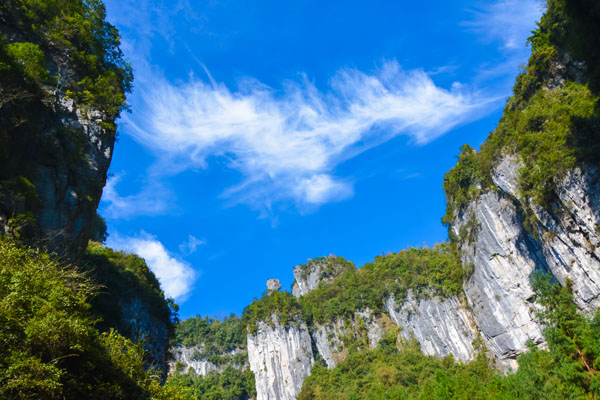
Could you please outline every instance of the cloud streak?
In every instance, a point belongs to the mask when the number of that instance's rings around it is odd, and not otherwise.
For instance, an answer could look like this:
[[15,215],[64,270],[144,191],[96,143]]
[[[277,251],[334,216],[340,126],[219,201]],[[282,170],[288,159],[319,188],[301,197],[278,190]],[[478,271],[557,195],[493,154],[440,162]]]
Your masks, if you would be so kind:
[[472,20],[463,22],[463,25],[482,35],[485,40],[492,41],[500,41],[505,49],[510,51],[521,50],[525,50],[525,43],[531,32],[536,27],[535,22],[539,20],[543,12],[543,2],[539,0],[499,0],[494,2],[482,5],[480,8],[472,11],[473,16]]
[[261,208],[283,200],[293,200],[299,207],[316,206],[350,197],[353,193],[351,181],[335,176],[335,169],[340,163],[399,135],[407,135],[415,144],[426,144],[457,126],[478,118],[491,109],[490,103],[499,99],[485,97],[456,83],[449,89],[439,88],[423,70],[403,71],[396,62],[387,62],[371,75],[354,69],[339,70],[331,79],[328,91],[322,92],[304,76],[299,81],[285,81],[282,90],[277,91],[253,79],[244,79],[234,92],[221,83],[193,80],[177,85],[156,77],[152,86],[146,88],[142,96],[146,104],[138,109],[135,119],[128,119],[129,133],[158,156],[158,169],[163,173],[175,173],[192,168],[206,168],[210,156],[225,157],[229,167],[240,171],[245,178],[240,184],[228,189],[222,194],[236,202],[244,202]]
[[116,234],[112,234],[107,241],[107,246],[116,249],[136,254],[145,259],[148,266],[157,277],[166,296],[172,297],[181,303],[186,300],[193,287],[197,274],[189,264],[174,257],[155,236],[142,231],[138,236],[132,237],[126,237]]
[[138,194],[123,196],[119,194],[116,187],[125,174],[117,174],[109,178],[103,191],[101,207],[101,211],[104,216],[111,218],[130,218],[141,215],[159,215],[172,208],[174,201],[169,190],[164,187],[158,180],[154,180],[144,185],[142,189]]

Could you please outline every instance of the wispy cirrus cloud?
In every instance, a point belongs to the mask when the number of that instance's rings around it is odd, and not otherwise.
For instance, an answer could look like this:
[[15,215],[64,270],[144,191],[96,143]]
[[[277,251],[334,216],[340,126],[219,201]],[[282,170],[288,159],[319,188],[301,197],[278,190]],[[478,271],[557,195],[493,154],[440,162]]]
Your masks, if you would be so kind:
[[152,179],[145,183],[137,194],[123,196],[118,193],[117,186],[125,174],[122,173],[109,177],[103,191],[102,201],[100,208],[103,215],[110,218],[129,218],[141,215],[159,215],[173,209],[174,200],[171,192],[158,180]]
[[190,255],[196,252],[198,248],[199,247],[205,245],[206,245],[206,241],[198,238],[190,234],[187,240],[181,243],[179,246],[180,251],[185,255]]
[[189,264],[170,253],[156,237],[145,232],[141,231],[139,235],[130,237],[112,233],[107,241],[107,246],[116,249],[136,254],[145,259],[148,266],[157,277],[166,296],[172,297],[181,303],[185,301],[192,290],[198,274]]
[[499,99],[484,96],[457,83],[448,89],[437,86],[427,74],[420,70],[404,71],[394,61],[385,63],[371,74],[353,69],[342,69],[332,77],[328,91],[321,91],[304,75],[301,80],[284,82],[282,90],[277,91],[253,79],[244,79],[235,91],[213,80],[209,83],[195,79],[178,85],[159,78],[153,79],[153,85],[143,88],[144,105],[137,108],[136,115],[128,119],[129,133],[144,146],[154,151],[158,158],[158,171],[176,173],[186,169],[207,167],[207,157],[216,156],[226,158],[229,167],[241,172],[245,178],[239,184],[226,190],[223,195],[235,202],[244,202],[259,208],[281,201],[293,201],[298,207],[316,206],[350,197],[353,192],[351,180],[335,176],[335,169],[340,163],[399,135],[407,135],[415,144],[426,144],[457,126],[478,118],[491,110],[490,103]]
[[514,51],[521,51],[525,50],[525,43],[531,32],[536,27],[535,22],[539,20],[544,10],[544,2],[540,0],[499,0],[489,3],[483,3],[475,9],[471,10],[472,15],[472,19],[463,22],[464,26],[481,35],[484,40],[491,41],[499,41],[505,50]]

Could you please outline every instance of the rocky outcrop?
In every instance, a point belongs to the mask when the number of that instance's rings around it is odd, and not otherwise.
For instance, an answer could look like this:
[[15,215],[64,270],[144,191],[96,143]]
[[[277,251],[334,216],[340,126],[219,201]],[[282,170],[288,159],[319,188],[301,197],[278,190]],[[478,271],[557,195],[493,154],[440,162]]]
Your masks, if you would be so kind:
[[169,375],[171,375],[176,371],[182,373],[193,373],[198,375],[205,376],[212,371],[218,371],[220,370],[218,366],[206,360],[199,360],[195,359],[194,354],[202,350],[201,348],[191,347],[174,347],[171,351],[173,359],[168,363]]
[[276,279],[268,279],[267,282],[267,288],[268,292],[280,290],[282,286],[280,280]]
[[545,262],[541,254],[541,249],[522,225],[523,217],[511,199],[496,192],[486,192],[468,207],[461,216],[455,230],[468,229],[467,234],[471,236],[461,248],[464,264],[473,264],[473,272],[464,284],[464,290],[476,324],[487,347],[498,359],[507,363],[526,348],[526,343],[530,339],[539,344],[543,339],[542,330],[535,318],[535,309],[533,301],[534,292],[530,284],[530,277],[534,270],[545,268]]
[[575,301],[582,310],[589,313],[594,312],[600,305],[600,174],[596,168],[588,166],[584,168],[577,168],[569,172],[559,183],[557,189],[557,202],[552,210],[546,210],[540,207],[532,207],[538,221],[537,227],[540,234],[540,240],[544,257],[554,276],[564,285],[567,278],[573,282],[572,288]]
[[294,267],[293,273],[295,280],[292,289],[294,296],[299,297],[307,294],[318,286],[320,282],[326,282],[331,280],[348,269],[351,266],[345,262],[341,262],[333,255],[312,260],[305,264]]
[[[575,299],[580,308],[585,311],[595,310],[599,306],[600,285],[600,253],[596,245],[600,239],[597,227],[600,220],[600,187],[597,170],[591,167],[578,168],[568,173],[557,185],[557,198],[550,210],[535,205],[529,201],[521,198],[518,187],[519,171],[522,166],[515,155],[507,155],[497,165],[492,174],[492,178],[498,190],[483,192],[461,212],[452,228],[460,240],[463,263],[473,265],[473,271],[464,285],[464,290],[476,324],[487,347],[503,365],[515,366],[514,360],[517,355],[527,350],[526,344],[529,339],[538,344],[543,341],[542,328],[536,318],[536,310],[530,278],[535,271],[551,273],[564,284],[567,278],[572,280]],[[532,233],[526,229],[526,209],[532,209],[535,216]]]
[[[127,77],[121,83],[113,82],[111,88],[100,96],[88,87],[84,97],[82,82],[97,83],[97,74],[107,68],[118,75],[126,71],[120,68],[121,56],[114,43],[98,42],[93,55],[99,57],[93,72],[85,66],[83,59],[71,56],[73,53],[86,54],[90,52],[89,44],[79,43],[77,37],[86,33],[99,34],[91,27],[103,21],[95,20],[75,31],[54,37],[49,31],[53,11],[36,14],[35,23],[26,16],[29,5],[9,12],[3,6],[0,12],[0,39],[5,45],[28,44],[30,51],[43,52],[43,65],[37,65],[37,75],[19,73],[19,68],[11,68],[12,61],[22,66],[29,62],[16,55],[5,63],[0,81],[0,201],[0,233],[12,234],[56,253],[70,260],[79,259],[87,245],[113,153],[118,103],[129,82]],[[77,18],[82,9],[60,12],[63,17]]]
[[192,373],[198,375],[204,376],[213,371],[221,372],[231,365],[234,368],[246,368],[248,364],[231,362],[232,357],[246,351],[239,348],[221,355],[228,361],[218,363],[219,365],[205,359],[198,358],[198,355],[203,353],[204,346],[187,347],[183,346],[176,346],[171,349],[172,358],[168,363],[168,374],[171,375],[176,372],[181,373]]
[[280,323],[275,314],[270,322],[258,322],[256,333],[248,335],[247,341],[248,345],[248,357],[251,369],[255,376],[257,396],[257,400],[294,400],[301,389],[303,381],[310,373],[310,369],[314,362],[311,340],[306,324],[302,322],[285,326]]
[[43,149],[37,157],[38,166],[30,179],[35,186],[41,206],[36,214],[36,223],[51,247],[67,254],[81,255],[91,234],[91,227],[107,176],[107,171],[111,161],[115,137],[113,131],[102,126],[107,119],[101,112],[92,109],[77,107],[73,100],[66,98],[62,94],[57,94],[55,106],[56,116],[55,122],[40,134],[40,141]]
[[476,353],[474,342],[478,337],[478,332],[469,309],[465,305],[465,301],[455,296],[443,299],[436,297],[415,299],[410,292],[406,299],[398,304],[392,295],[386,301],[385,306],[393,322],[398,326],[402,327],[401,334],[408,339],[413,337],[420,343],[421,349],[425,354],[442,358],[451,355],[464,362],[473,359]]
[[370,310],[363,310],[355,313],[354,318],[349,324],[345,324],[343,319],[339,319],[334,323],[320,324],[316,324],[311,333],[316,349],[328,368],[333,368],[347,356],[347,348],[342,338],[351,338],[361,340],[362,332],[357,331],[359,326],[363,327],[366,333],[368,344],[370,348],[375,348],[385,333],[385,324],[375,318],[373,314]]
[[[479,190],[477,196],[455,216],[451,229],[456,237],[463,264],[468,270],[461,295],[440,298],[433,295],[418,299],[410,292],[399,302],[391,295],[384,303],[391,322],[400,327],[401,336],[417,339],[424,354],[440,357],[451,355],[464,363],[476,357],[480,342],[501,368],[516,368],[516,357],[526,350],[529,341],[543,346],[543,327],[537,317],[538,306],[535,302],[531,278],[535,272],[551,273],[561,283],[571,280],[576,303],[583,312],[592,312],[600,306],[600,173],[593,167],[585,166],[572,170],[557,183],[556,198],[551,207],[541,208],[519,194],[519,176],[522,164],[515,155],[505,155],[496,165],[492,173],[493,189]],[[309,327],[311,335],[304,324],[285,328],[276,323],[272,325],[261,323],[259,333],[251,337],[253,350],[249,355],[261,399],[292,399],[310,370],[313,354],[309,348],[312,335],[314,355],[322,358],[329,369],[333,368],[348,355],[346,340],[366,333],[370,347],[374,347],[390,327],[383,321],[388,315],[375,316],[368,310],[357,310],[350,322],[342,319]],[[298,299],[343,272],[347,266],[331,263],[333,257],[295,267],[293,293]],[[289,362],[300,349],[301,357]]]

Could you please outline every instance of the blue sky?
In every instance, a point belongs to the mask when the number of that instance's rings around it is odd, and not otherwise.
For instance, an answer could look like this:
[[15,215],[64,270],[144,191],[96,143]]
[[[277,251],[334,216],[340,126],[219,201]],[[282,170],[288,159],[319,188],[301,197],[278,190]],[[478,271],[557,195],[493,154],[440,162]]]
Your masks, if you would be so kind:
[[413,246],[431,245],[446,239],[446,230],[439,221],[444,213],[443,176],[455,163],[459,147],[466,142],[477,148],[496,125],[519,68],[529,57],[525,42],[543,9],[539,0],[394,2],[390,1],[194,1],[106,0],[108,19],[120,29],[125,55],[131,61],[135,75],[134,90],[128,99],[132,111],[122,116],[109,179],[99,209],[109,226],[109,246],[141,254],[159,278],[166,293],[178,301],[183,319],[197,314],[219,316],[238,312],[264,291],[267,278],[279,278],[287,289],[293,281],[292,268],[312,257],[335,254],[362,265],[378,255]]

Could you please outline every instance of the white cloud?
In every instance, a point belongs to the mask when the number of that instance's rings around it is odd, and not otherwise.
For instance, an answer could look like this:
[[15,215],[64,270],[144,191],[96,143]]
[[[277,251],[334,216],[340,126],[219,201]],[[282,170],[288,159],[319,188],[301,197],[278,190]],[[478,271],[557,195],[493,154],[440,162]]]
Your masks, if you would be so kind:
[[104,216],[111,218],[129,218],[140,215],[159,215],[172,208],[174,203],[170,191],[163,186],[159,181],[154,179],[144,185],[141,191],[133,195],[121,196],[117,191],[116,187],[122,178],[124,174],[118,174],[109,178],[103,191],[101,207],[101,211]]
[[107,242],[107,246],[116,249],[134,253],[145,259],[148,266],[157,277],[166,296],[175,298],[179,302],[183,302],[192,290],[197,274],[189,264],[176,258],[170,254],[161,242],[154,236],[142,231],[137,237],[124,237],[117,234],[111,234]]
[[190,234],[188,237],[187,241],[184,242],[179,245],[179,248],[182,253],[186,255],[190,255],[196,251],[198,247],[206,244],[206,241],[204,240],[199,239]]
[[492,41],[499,40],[502,44],[504,48],[511,51],[524,49],[527,38],[531,35],[531,31],[536,27],[535,23],[539,20],[543,12],[544,2],[537,0],[499,0],[482,5],[478,10],[473,10],[473,19],[462,24],[472,29],[476,32],[482,35],[484,39]]
[[416,144],[425,144],[459,125],[475,119],[492,109],[489,103],[498,99],[488,99],[456,83],[448,90],[437,86],[424,71],[403,71],[396,62],[387,62],[370,75],[354,69],[340,70],[330,81],[330,91],[322,92],[304,76],[299,82],[285,82],[281,91],[276,91],[255,80],[246,79],[240,83],[237,91],[232,91],[223,84],[196,80],[177,85],[156,77],[151,85],[142,89],[145,105],[136,107],[136,114],[128,119],[129,132],[143,145],[153,150],[159,159],[157,170],[167,173],[176,173],[185,169],[206,167],[206,159],[211,156],[224,156],[230,167],[239,170],[246,178],[238,185],[228,189],[222,194],[236,202],[245,202],[266,209],[274,202],[292,199],[298,206],[314,206],[352,196],[352,182],[334,176],[336,165],[398,135],[408,135]]

